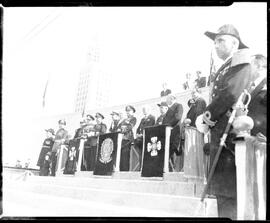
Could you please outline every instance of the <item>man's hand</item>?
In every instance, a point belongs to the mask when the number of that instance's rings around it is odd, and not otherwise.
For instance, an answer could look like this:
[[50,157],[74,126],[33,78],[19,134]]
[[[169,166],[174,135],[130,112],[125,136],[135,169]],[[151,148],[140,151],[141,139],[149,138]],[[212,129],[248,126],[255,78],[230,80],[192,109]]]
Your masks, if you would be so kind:
[[199,116],[198,116],[195,123],[196,126],[198,131],[205,134],[209,131],[209,126],[203,122],[203,114]]

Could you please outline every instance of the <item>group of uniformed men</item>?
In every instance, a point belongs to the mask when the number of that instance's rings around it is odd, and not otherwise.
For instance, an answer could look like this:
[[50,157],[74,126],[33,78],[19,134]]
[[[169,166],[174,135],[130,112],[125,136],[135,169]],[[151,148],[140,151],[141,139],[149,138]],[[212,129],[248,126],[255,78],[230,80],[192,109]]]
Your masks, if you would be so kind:
[[[194,90],[192,99],[188,103],[190,109],[187,115],[187,119],[190,119],[190,124],[197,127],[199,131],[205,134],[211,132],[210,146],[204,148],[205,154],[210,154],[210,162],[212,163],[217,152],[221,138],[227,125],[231,113],[238,98],[245,88],[252,94],[248,115],[252,117],[254,121],[254,127],[250,134],[255,135],[259,134],[266,137],[266,105],[267,101],[266,86],[266,58],[262,55],[250,56],[247,45],[244,45],[236,28],[233,25],[227,24],[219,28],[217,32],[206,32],[205,35],[214,41],[217,56],[225,62],[211,79],[211,91],[210,102],[207,106],[205,101]],[[173,153],[180,154],[182,149],[179,146],[181,138],[180,133],[181,129],[179,126],[183,113],[183,109],[182,105],[176,102],[176,98],[173,95],[169,94],[164,101],[159,104],[160,110],[160,115],[156,121],[154,116],[150,114],[148,106],[143,108],[144,115],[136,132],[136,137],[134,137],[132,129],[136,124],[137,120],[134,114],[136,110],[133,106],[129,105],[125,108],[128,118],[122,119],[121,114],[114,111],[111,113],[112,117],[112,122],[108,132],[122,132],[123,134],[120,167],[121,171],[129,171],[130,148],[132,143],[141,151],[143,142],[143,129],[148,126],[159,125],[164,124],[172,126],[170,145],[170,157]],[[236,172],[233,140],[235,135],[231,128],[226,141],[226,149],[222,150],[208,193],[216,196],[218,205],[218,210],[219,216],[236,219]],[[86,121],[81,121],[81,127],[75,133],[74,140],[84,135],[91,140],[86,141],[84,151],[84,166],[85,170],[93,170],[96,150],[91,148],[96,147],[98,134],[106,133],[107,129],[106,125],[102,121],[105,117],[99,113],[95,113],[96,123],[94,125],[94,117],[88,114]],[[56,133],[51,155],[52,163],[52,176],[55,172],[55,161],[57,153],[57,147],[67,140],[67,131],[63,128],[66,123],[62,119],[59,122],[59,129]],[[47,143],[49,147],[52,142],[48,139]],[[52,129],[47,131],[53,134]]]

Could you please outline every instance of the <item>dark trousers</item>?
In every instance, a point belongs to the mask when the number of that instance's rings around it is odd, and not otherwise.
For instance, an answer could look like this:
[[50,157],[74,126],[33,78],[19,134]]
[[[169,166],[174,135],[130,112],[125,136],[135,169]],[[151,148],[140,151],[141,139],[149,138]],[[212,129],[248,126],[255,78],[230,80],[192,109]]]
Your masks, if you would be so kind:
[[131,141],[127,140],[122,140],[121,156],[120,161],[120,171],[129,171],[130,159],[130,153]]
[[237,218],[237,203],[236,198],[227,197],[223,196],[216,195],[218,208],[218,215],[219,217],[230,218],[232,220],[236,220]]
[[55,176],[56,169],[57,159],[57,152],[52,152],[51,159],[52,164],[51,171],[51,176]]

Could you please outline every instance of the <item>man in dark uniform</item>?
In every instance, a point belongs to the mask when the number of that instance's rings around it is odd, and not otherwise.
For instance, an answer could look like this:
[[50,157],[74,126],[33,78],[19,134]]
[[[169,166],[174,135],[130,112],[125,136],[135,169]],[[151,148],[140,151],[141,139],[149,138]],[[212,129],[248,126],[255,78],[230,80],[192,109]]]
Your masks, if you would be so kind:
[[96,119],[91,115],[89,113],[86,117],[86,124],[83,129],[83,135],[82,137],[86,139],[85,144],[84,142],[83,156],[81,168],[82,171],[90,171],[91,155],[91,150],[93,150],[96,146],[95,132],[94,128],[95,124],[94,120]]
[[161,102],[160,104],[156,104],[159,106],[160,111],[160,115],[157,119],[155,125],[162,125],[163,120],[167,111],[168,111],[168,106],[166,102]]
[[[247,48],[242,42],[236,28],[232,25],[226,24],[219,28],[218,33],[207,32],[204,34],[215,42],[215,47],[218,57],[224,61],[224,63],[217,72],[213,80],[213,86],[211,96],[211,102],[206,108],[205,112],[196,119],[199,120],[204,120],[200,123],[199,121],[196,124],[199,131],[206,133],[211,129],[211,139],[209,148],[210,150],[210,169],[211,167],[219,146],[220,140],[226,128],[232,109],[237,101],[243,90],[247,88],[250,83],[251,77],[251,73],[250,56]],[[218,209],[218,213],[220,217],[227,217],[235,220],[237,215],[236,190],[236,172],[234,152],[234,145],[232,141],[235,135],[230,130],[226,142],[226,148],[223,148],[212,179],[209,186],[208,194],[215,195],[217,199]]]
[[[247,159],[246,161],[248,164],[246,172],[248,173],[247,177],[246,192],[246,197],[250,197],[252,199],[247,199],[246,211],[245,215],[250,219],[261,220],[266,220],[266,190],[267,186],[266,181],[266,175],[267,143],[266,133],[267,117],[267,58],[260,54],[252,56],[251,66],[252,70],[253,80],[249,89],[249,92],[251,96],[250,102],[248,106],[248,111],[247,115],[253,119],[254,125],[251,131],[251,136],[254,136],[247,141]],[[254,215],[251,218],[250,214]]]
[[39,155],[38,162],[37,161],[37,166],[41,167],[40,168],[40,175],[42,174],[41,171],[43,167],[45,157],[47,153],[52,151],[52,149],[54,142],[54,136],[55,134],[53,129],[51,128],[45,130],[47,134],[47,138],[44,140],[41,151]]
[[130,105],[129,104],[126,108],[127,118],[122,121],[119,126],[119,128],[123,134],[123,139],[122,139],[120,165],[120,171],[129,171],[130,159],[130,151],[131,143],[135,142],[134,141],[133,128],[136,124],[136,117],[134,117],[134,114],[136,111],[134,107]]
[[136,131],[136,138],[134,142],[135,149],[137,150],[139,154],[139,159],[141,165],[142,152],[143,146],[143,131],[145,127],[153,126],[155,123],[155,117],[149,113],[149,108],[148,106],[144,106],[142,110],[143,110],[143,113],[144,117],[142,118],[140,123]]
[[255,136],[259,133],[264,134],[262,135],[266,136],[267,111],[267,107],[266,109],[267,103],[267,60],[265,56],[261,55],[255,55],[252,59],[252,72],[254,81],[252,83],[250,89],[249,87],[249,91],[251,95],[251,100],[248,107],[248,115],[252,118],[254,122],[254,126],[251,130],[251,135]]
[[113,133],[118,131],[119,126],[120,122],[120,116],[118,112],[113,111],[111,114],[112,118],[112,122],[110,127],[109,132]]
[[186,116],[186,119],[190,119],[191,123],[188,125],[195,127],[196,127],[195,124],[196,118],[203,113],[206,107],[206,103],[204,99],[202,98],[200,93],[201,93],[200,89],[196,89],[191,92],[192,96],[192,100],[191,98],[188,102],[189,109],[190,108]]
[[[164,124],[168,125],[172,127],[170,139],[170,151],[169,155],[173,166],[175,165],[174,162],[174,153],[177,155],[181,155],[180,144],[181,139],[180,136],[180,123],[182,118],[183,110],[183,106],[179,103],[176,102],[176,97],[172,95],[168,95],[166,99],[166,103],[168,104],[169,108],[163,120],[162,124]],[[171,164],[170,166],[170,170],[172,170]]]
[[57,132],[56,131],[55,139],[52,150],[51,161],[51,166],[52,164],[51,171],[51,176],[55,176],[55,170],[57,162],[57,158],[60,151],[61,145],[68,143],[68,131],[63,128],[66,126],[66,121],[64,120],[58,120],[59,128]]
[[105,134],[107,130],[107,126],[102,122],[104,118],[104,116],[100,113],[96,113],[95,117],[96,119],[96,123],[94,127],[94,136],[91,137],[91,142],[90,159],[90,171],[93,171],[95,166],[96,158],[97,148],[98,136],[101,134]]

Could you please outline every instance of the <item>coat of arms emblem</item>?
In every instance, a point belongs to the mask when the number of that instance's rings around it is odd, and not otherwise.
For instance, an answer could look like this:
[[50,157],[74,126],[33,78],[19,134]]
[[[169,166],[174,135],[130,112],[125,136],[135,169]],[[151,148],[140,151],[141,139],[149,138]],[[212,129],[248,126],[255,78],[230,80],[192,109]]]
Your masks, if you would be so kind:
[[101,161],[99,162],[105,163],[105,164],[110,162],[112,159],[111,155],[113,151],[113,140],[110,138],[105,139],[103,142],[102,142],[100,155],[101,155],[99,159]]
[[149,154],[152,156],[157,156],[158,154],[158,152],[157,151],[161,149],[161,143],[159,140],[157,143],[157,137],[152,137],[151,139],[151,143],[148,143],[147,146],[147,151],[152,153]]

